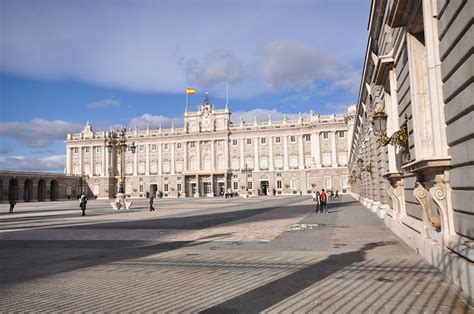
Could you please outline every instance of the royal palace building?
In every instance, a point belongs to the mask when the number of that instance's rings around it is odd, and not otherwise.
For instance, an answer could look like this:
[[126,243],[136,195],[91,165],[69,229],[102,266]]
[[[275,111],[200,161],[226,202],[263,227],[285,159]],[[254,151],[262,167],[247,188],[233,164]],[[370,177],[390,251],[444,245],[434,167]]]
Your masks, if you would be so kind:
[[323,116],[312,113],[291,119],[285,116],[281,121],[273,121],[270,116],[268,121],[248,123],[242,120],[238,123],[231,123],[231,113],[227,105],[222,109],[215,108],[207,96],[196,112],[185,111],[183,128],[178,127],[139,130],[135,128],[127,130],[122,135],[128,146],[123,155],[118,147],[110,145],[111,139],[117,139],[121,133],[114,130],[95,132],[88,122],[82,133],[67,134],[67,157],[66,174],[80,176],[87,182],[89,193],[99,198],[114,198],[117,193],[121,170],[125,179],[125,193],[132,198],[147,197],[151,193],[166,197],[182,197],[217,196],[229,192],[241,195],[275,195],[306,194],[316,189],[324,188],[342,193],[348,191],[348,155],[355,107],[351,107],[347,114]]
[[368,25],[368,42],[354,125],[354,131],[349,160],[351,191],[358,200],[384,220],[386,226],[438,269],[468,297],[474,298],[474,72],[474,0],[373,0]]

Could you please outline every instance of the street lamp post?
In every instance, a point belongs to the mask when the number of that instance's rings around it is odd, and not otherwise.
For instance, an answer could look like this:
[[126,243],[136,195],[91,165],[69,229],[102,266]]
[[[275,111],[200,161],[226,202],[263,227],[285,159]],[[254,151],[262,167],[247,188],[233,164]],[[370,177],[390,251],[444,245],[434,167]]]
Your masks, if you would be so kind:
[[246,197],[248,198],[250,196],[249,192],[248,183],[248,177],[249,173],[251,176],[253,169],[248,167],[246,163],[243,169],[241,169],[241,173],[245,174],[245,184],[247,193]]
[[88,196],[87,195],[87,192],[85,187],[86,179],[90,177],[87,174],[86,176],[84,172],[83,171],[80,177],[81,187],[81,196],[84,195]]
[[119,209],[124,208],[129,209],[133,203],[126,200],[125,187],[125,155],[128,147],[134,155],[136,147],[133,141],[131,145],[127,144],[126,135],[126,129],[122,127],[118,133],[113,132],[109,133],[109,135],[106,141],[106,146],[110,155],[114,147],[117,151],[117,153],[120,158],[119,179],[119,189],[115,199],[111,204],[114,209]]

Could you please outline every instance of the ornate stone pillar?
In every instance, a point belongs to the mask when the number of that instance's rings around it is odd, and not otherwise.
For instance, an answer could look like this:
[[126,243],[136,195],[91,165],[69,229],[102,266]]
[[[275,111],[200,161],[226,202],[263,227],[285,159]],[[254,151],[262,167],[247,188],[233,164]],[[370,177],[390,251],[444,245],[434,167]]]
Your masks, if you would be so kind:
[[71,162],[72,164],[71,155],[71,148],[67,147],[66,152],[66,174],[69,175],[71,174]]
[[314,161],[316,168],[321,168],[321,163],[320,144],[320,133],[318,132],[314,132],[316,133],[311,134],[311,155]]
[[240,152],[240,156],[241,164],[240,162],[241,169],[245,168],[245,164],[244,151],[245,139],[243,138],[241,139]]
[[183,156],[184,154],[183,161],[183,171],[188,171],[188,150],[187,146],[188,144],[189,143],[185,142],[181,145],[183,145]]
[[134,157],[133,174],[135,176],[137,176],[138,172],[138,151],[136,151],[134,155],[133,153]]
[[269,144],[268,142],[269,148],[269,170],[272,171],[274,170],[274,166],[273,159],[274,159],[273,152],[273,137],[270,136],[269,139]]
[[174,175],[175,173],[175,158],[176,160],[175,151],[175,143],[170,143],[171,151],[171,172],[170,170],[171,175]]
[[211,169],[213,172],[216,168],[215,151],[215,141],[213,140],[210,141],[211,162]]
[[146,144],[148,145],[145,145],[146,158],[145,169],[145,173],[147,176],[150,175],[150,144]]
[[298,137],[299,143],[299,155],[298,153],[299,159],[299,168],[300,170],[305,168],[304,161],[304,144],[303,146],[304,137],[305,136],[301,135]]
[[158,144],[158,175],[162,175],[163,160],[162,159],[162,144],[160,144],[162,143]]
[[91,177],[95,175],[95,154],[94,147],[92,144],[90,147],[90,174],[89,174]]
[[284,154],[284,170],[288,170],[288,136],[284,135],[286,136],[283,136]]
[[336,131],[332,131],[328,133],[330,133],[331,145],[331,159],[332,167],[336,167],[338,166],[337,159],[337,150],[335,136],[336,138]]
[[259,171],[260,167],[259,166],[259,154],[258,147],[259,149],[258,142],[259,138],[257,137],[255,138],[254,139],[254,169],[255,171]]
[[196,160],[196,167],[197,171],[200,171],[201,169],[201,153],[200,142],[198,139],[196,142]]

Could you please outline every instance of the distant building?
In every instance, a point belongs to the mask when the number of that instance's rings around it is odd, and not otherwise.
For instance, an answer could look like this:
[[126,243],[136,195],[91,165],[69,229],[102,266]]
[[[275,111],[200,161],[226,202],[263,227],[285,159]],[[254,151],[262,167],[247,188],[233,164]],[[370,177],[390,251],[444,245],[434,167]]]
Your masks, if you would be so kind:
[[[285,117],[282,121],[272,121],[271,116],[267,122],[243,122],[234,125],[230,120],[231,113],[228,107],[216,110],[207,97],[196,112],[184,112],[184,128],[173,127],[166,129],[127,130],[126,137],[129,144],[135,143],[137,152],[127,151],[123,168],[126,174],[125,193],[131,197],[145,197],[154,192],[166,197],[191,196],[217,196],[229,191],[234,193],[245,194],[260,195],[306,194],[316,188],[345,192],[349,189],[347,163],[354,115],[353,110],[344,115],[321,116],[312,113],[308,116],[291,120]],[[100,198],[112,198],[117,194],[120,165],[116,147],[107,150],[107,137],[116,136],[116,131],[93,132],[91,125],[87,124],[81,133],[68,134],[66,142],[67,148],[67,158],[66,173],[72,175],[85,175],[91,193]]]
[[[474,41],[474,1],[424,0],[373,0],[368,29],[369,35],[367,49],[354,126],[354,135],[351,146],[350,165],[352,188],[353,193],[363,204],[383,218],[389,228],[440,270],[466,293],[474,297],[474,87],[473,83],[474,71],[473,45]],[[387,135],[406,129],[409,141],[403,142],[402,132],[390,139],[390,144],[378,134],[378,124],[371,125],[371,121],[382,121],[385,114]]]
[[35,172],[11,171],[0,171],[0,202],[7,202],[11,200],[30,202],[35,201],[52,201],[70,199],[77,199],[80,195],[84,186],[79,177],[69,176],[62,174]]

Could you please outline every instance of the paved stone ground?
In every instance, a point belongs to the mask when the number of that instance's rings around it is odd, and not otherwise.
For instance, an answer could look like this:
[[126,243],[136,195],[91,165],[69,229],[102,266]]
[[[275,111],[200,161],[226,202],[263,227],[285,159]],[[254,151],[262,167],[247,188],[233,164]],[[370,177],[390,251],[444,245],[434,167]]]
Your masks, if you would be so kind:
[[7,204],[0,205],[0,312],[174,312],[243,313],[266,312],[275,313],[310,312],[399,313],[412,312],[435,313],[474,313],[473,309],[452,291],[438,272],[385,228],[382,221],[346,195],[342,200],[331,203],[329,215],[314,214],[312,201],[305,197],[234,199],[202,199],[156,200],[157,212],[149,212],[145,200],[139,201],[131,211],[113,211],[105,201],[90,201],[86,217],[81,217],[77,201],[18,204],[14,214],[7,214]]

